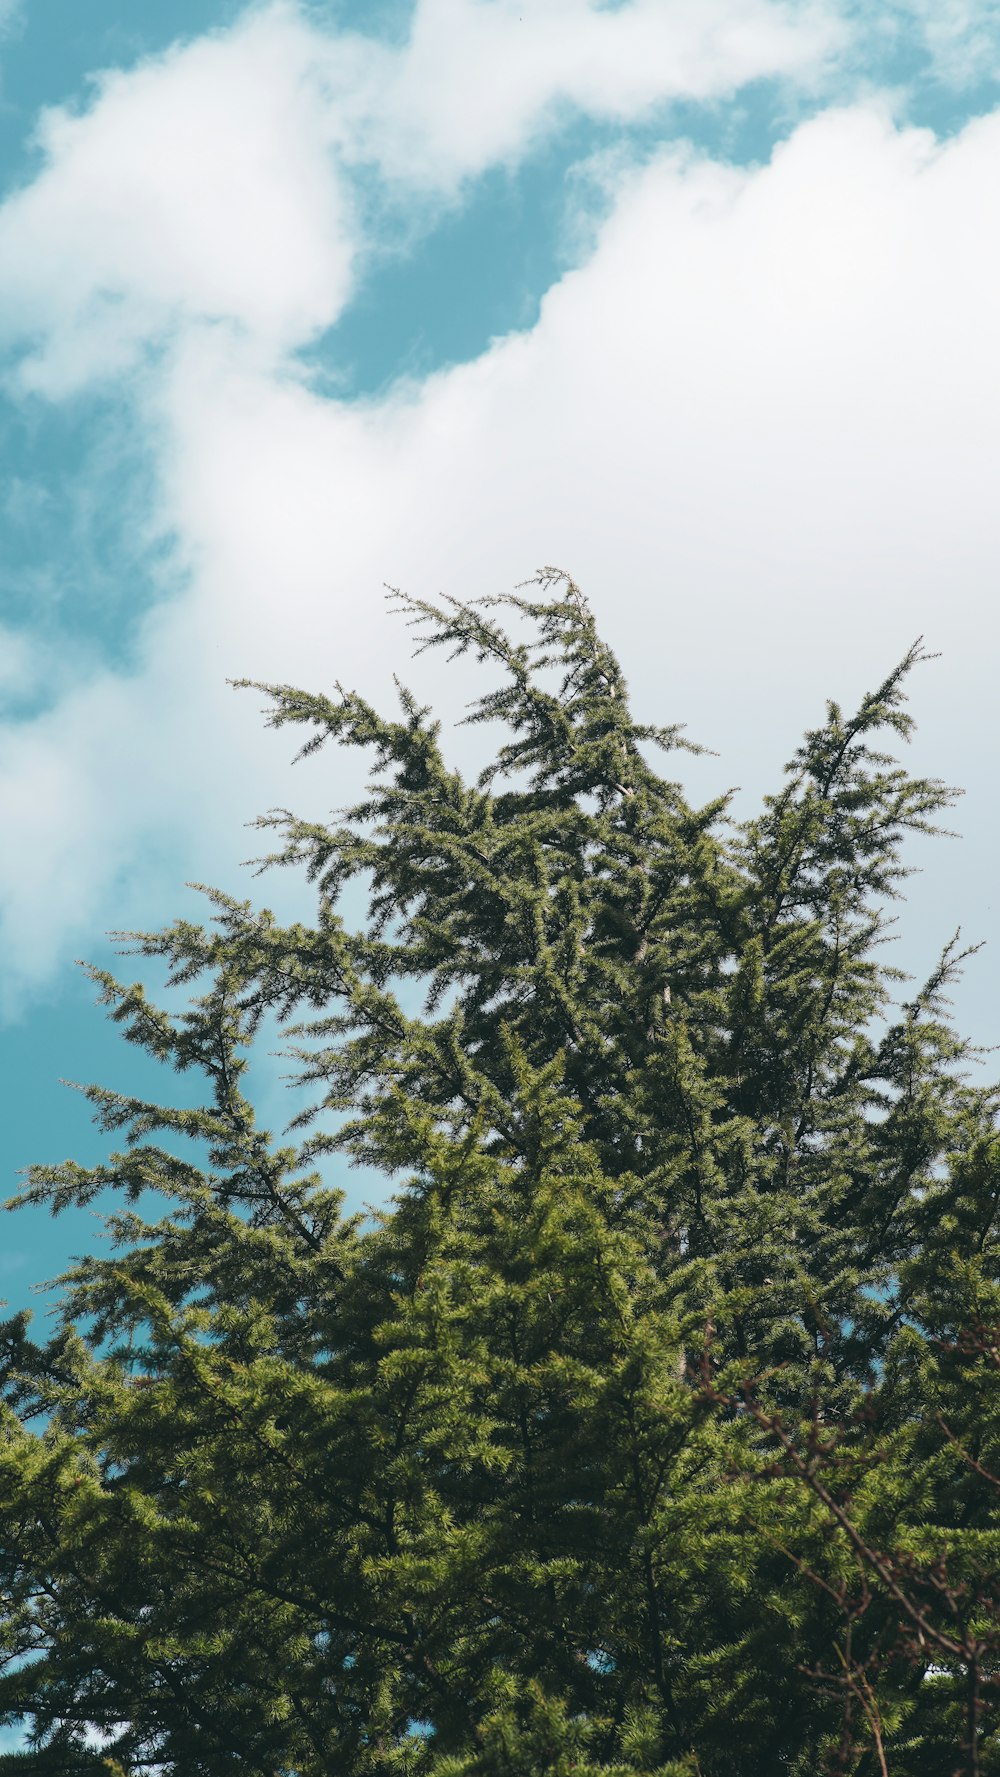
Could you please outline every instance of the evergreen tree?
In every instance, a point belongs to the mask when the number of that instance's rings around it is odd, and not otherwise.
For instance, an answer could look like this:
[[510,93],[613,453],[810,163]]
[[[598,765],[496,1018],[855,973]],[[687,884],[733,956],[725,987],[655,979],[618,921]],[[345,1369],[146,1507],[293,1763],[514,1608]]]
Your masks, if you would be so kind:
[[[91,1087],[96,1115],[125,1145],[100,1168],[34,1168],[21,1199],[60,1208],[117,1189],[113,1256],[80,1260],[65,1279],[60,1330],[37,1345],[23,1316],[3,1327],[0,1464],[1,1720],[29,1722],[29,1749],[0,1756],[0,1771],[475,1777],[545,1773],[703,1777],[1000,1771],[997,1612],[1000,1440],[997,1092],[969,1081],[971,1052],[948,1024],[944,994],[961,959],[952,947],[926,987],[901,1006],[884,946],[907,833],[932,830],[951,793],[904,770],[883,748],[910,731],[903,690],[916,648],[849,719],[833,704],[757,820],[733,826],[724,799],[698,810],[653,762],[682,735],[634,721],[620,670],[574,584],[550,570],[524,595],[474,606],[400,601],[425,645],[472,657],[496,678],[468,718],[503,732],[492,768],[473,784],[446,763],[437,723],[404,691],[394,720],[356,696],[267,687],[270,723],[373,754],[371,791],[333,826],[272,813],[276,865],[305,868],[317,891],[316,922],[282,927],[268,912],[213,892],[213,921],[133,938],[192,997],[180,1016],[99,972],[101,996],[131,1042],[207,1083],[206,1103],[183,1111]],[[242,1080],[261,1023],[277,1018],[315,1101],[281,1144],[257,1126]],[[382,1170],[397,1194],[374,1223],[347,1218],[322,1169],[335,1155]],[[368,917],[355,929],[343,913],[348,888],[365,890]]]

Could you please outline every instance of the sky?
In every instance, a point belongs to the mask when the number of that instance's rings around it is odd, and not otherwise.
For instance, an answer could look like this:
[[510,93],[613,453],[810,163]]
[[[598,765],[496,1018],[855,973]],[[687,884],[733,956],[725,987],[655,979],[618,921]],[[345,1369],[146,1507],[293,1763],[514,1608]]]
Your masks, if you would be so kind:
[[[101,1158],[107,1146],[65,1079],[169,1091],[105,1022],[74,959],[109,962],[108,931],[157,925],[200,906],[192,881],[262,898],[281,913],[307,906],[294,882],[252,878],[240,865],[261,846],[246,824],[276,803],[321,818],[355,787],[345,763],[325,754],[292,769],[288,737],[264,731],[257,697],[226,685],[240,675],[325,689],[338,679],[388,701],[394,670],[454,719],[472,690],[466,677],[409,657],[407,638],[383,602],[386,582],[426,597],[504,592],[550,561],[573,572],[620,656],[642,717],[685,724],[713,752],[682,767],[692,797],[738,786],[737,809],[750,813],[831,695],[849,706],[922,635],[939,656],[914,678],[912,765],[964,788],[953,839],[915,844],[898,961],[925,974],[954,930],[983,943],[956,998],[959,1022],[981,1044],[1000,1041],[996,805],[1000,416],[1000,4],[986,0],[388,0],[322,5],[181,0],[0,0],[0,1167],[5,1195],[29,1161]],[[0,1293],[18,1308],[99,1233],[89,1215],[52,1223],[33,1211],[0,1223]],[[263,1060],[256,1079],[266,1115],[279,1125],[288,1111],[279,1062]],[[474,767],[469,732],[456,731],[454,755]],[[374,1187],[346,1177],[352,1203]]]

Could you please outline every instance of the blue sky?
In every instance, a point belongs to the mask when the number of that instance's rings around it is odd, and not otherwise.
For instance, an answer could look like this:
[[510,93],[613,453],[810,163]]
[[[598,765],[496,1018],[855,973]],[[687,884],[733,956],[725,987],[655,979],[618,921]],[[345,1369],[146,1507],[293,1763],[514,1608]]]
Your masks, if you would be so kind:
[[[693,794],[740,784],[744,808],[768,788],[826,695],[855,698],[922,632],[943,657],[915,683],[916,762],[966,787],[957,840],[918,852],[900,959],[919,972],[959,922],[970,940],[993,939],[961,989],[961,1019],[980,1041],[996,1040],[995,787],[1000,434],[1000,7],[971,0],[906,0],[864,7],[827,0],[410,0],[336,6],[219,4],[216,0],[34,0],[0,9],[0,974],[3,1191],[26,1162],[102,1153],[85,1108],[59,1077],[153,1086],[151,1074],[102,1021],[73,958],[108,959],[107,930],[159,922],[195,905],[191,879],[243,890],[239,864],[256,846],[244,823],[275,802],[320,815],[350,792],[333,760],[288,770],[288,747],[263,733],[253,699],[226,690],[227,676],[353,681],[382,696],[406,650],[381,605],[385,580],[425,593],[502,591],[550,559],[569,567],[588,591],[650,718],[683,721],[718,754],[691,766]],[[18,1306],[96,1230],[90,1217],[54,1225],[27,1215],[4,1223],[0,1291]],[[409,676],[454,715],[464,692],[425,662]],[[294,884],[253,885],[280,909],[298,905]],[[283,1108],[275,1066],[259,1079],[269,1114]]]

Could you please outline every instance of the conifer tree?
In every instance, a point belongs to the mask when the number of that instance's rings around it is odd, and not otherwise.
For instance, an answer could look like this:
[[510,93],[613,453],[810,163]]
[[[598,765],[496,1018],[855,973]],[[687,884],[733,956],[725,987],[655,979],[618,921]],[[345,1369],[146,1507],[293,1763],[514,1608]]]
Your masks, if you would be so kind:
[[[683,735],[634,720],[620,670],[574,583],[550,569],[514,598],[474,605],[399,600],[422,645],[472,659],[489,679],[468,720],[502,732],[492,767],[473,783],[447,762],[437,722],[404,690],[394,719],[359,697],[266,686],[270,723],[372,755],[370,793],[332,825],[272,813],[273,865],[303,869],[316,887],[315,922],[283,926],[267,911],[213,891],[210,922],[131,937],[191,998],[179,1016],[97,970],[100,995],[128,1039],[204,1086],[204,1101],[182,1111],[92,1086],[96,1116],[125,1142],[102,1166],[34,1168],[21,1199],[58,1209],[117,1191],[112,1256],[83,1258],[65,1278],[60,1330],[38,1345],[24,1316],[3,1327],[0,1465],[1,1720],[28,1724],[26,1750],[0,1755],[0,1771],[450,1777],[695,1777],[982,1775],[1000,1769],[997,1613],[1000,1441],[997,1093],[968,1077],[973,1055],[945,1016],[956,947],[906,1002],[883,947],[908,833],[933,830],[952,793],[907,772],[885,749],[910,733],[903,691],[918,648],[848,717],[832,703],[756,820],[734,826],[724,800],[696,809],[655,764]],[[253,1039],[277,1018],[314,1102],[280,1141],[257,1125],[243,1082]],[[329,1178],[338,1158],[380,1169],[395,1195],[375,1219],[348,1218]],[[368,916],[352,926],[345,891],[362,888]]]

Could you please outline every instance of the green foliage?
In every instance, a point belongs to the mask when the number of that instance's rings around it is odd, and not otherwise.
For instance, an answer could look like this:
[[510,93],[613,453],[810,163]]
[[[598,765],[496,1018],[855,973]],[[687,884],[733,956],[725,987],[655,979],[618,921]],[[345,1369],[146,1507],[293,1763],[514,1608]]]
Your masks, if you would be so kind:
[[[357,696],[267,687],[270,722],[373,755],[371,790],[333,826],[272,813],[273,865],[304,868],[317,892],[315,923],[282,926],[269,912],[212,892],[213,921],[131,938],[191,994],[179,1016],[103,973],[94,979],[126,1038],[206,1085],[205,1102],[180,1111],[91,1087],[96,1117],[125,1143],[101,1168],[35,1168],[20,1199],[60,1208],[117,1189],[112,1256],[82,1259],[65,1278],[60,1329],[39,1345],[22,1316],[2,1328],[0,1451],[0,1720],[28,1722],[30,1746],[0,1757],[0,1771],[450,1777],[803,1777],[1000,1772],[997,1604],[1000,1539],[1000,1317],[997,1092],[968,1080],[971,1052],[947,1022],[945,991],[962,959],[952,945],[925,988],[900,1005],[883,946],[907,834],[932,830],[951,792],[908,774],[882,747],[910,732],[902,694],[915,649],[849,720],[832,704],[756,821],[735,828],[722,801],[697,810],[651,761],[682,736],[634,722],[620,671],[572,582],[550,572],[510,607],[515,635],[486,606],[402,604],[422,642],[473,659],[495,678],[468,718],[502,732],[492,767],[472,784],[446,762],[437,723],[404,690],[392,721]],[[253,1039],[276,1019],[314,1101],[281,1143],[258,1126],[242,1084]],[[368,1224],[347,1217],[322,1171],[335,1156],[382,1169],[397,1194]],[[346,922],[344,891],[363,890],[368,914],[357,929]]]

